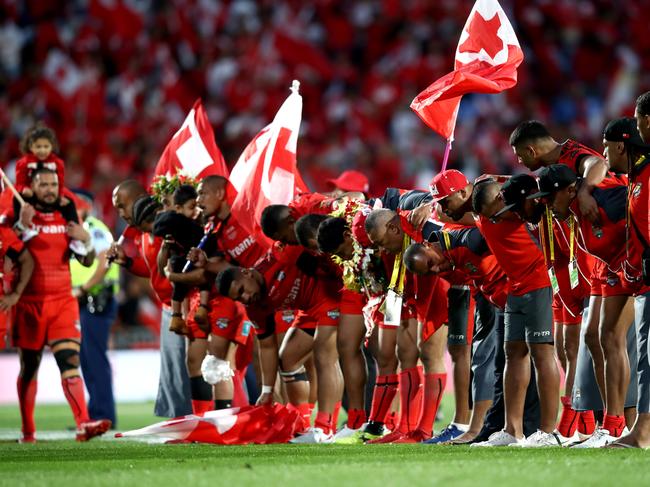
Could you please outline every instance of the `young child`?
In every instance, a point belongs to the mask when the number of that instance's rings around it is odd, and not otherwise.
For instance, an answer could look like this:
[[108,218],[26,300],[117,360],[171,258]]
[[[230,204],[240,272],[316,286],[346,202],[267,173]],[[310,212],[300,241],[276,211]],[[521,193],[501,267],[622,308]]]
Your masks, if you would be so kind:
[[31,182],[31,175],[34,170],[43,167],[57,172],[59,185],[59,196],[58,209],[67,221],[79,222],[75,205],[70,203],[74,201],[73,193],[65,187],[64,174],[64,161],[54,153],[59,151],[58,141],[53,130],[39,123],[28,130],[21,141],[20,148],[23,155],[16,163],[15,174],[15,188],[28,201],[33,195],[30,188]]
[[[196,204],[197,192],[192,184],[182,184],[174,192],[172,196],[173,209],[159,213],[154,222],[154,235],[162,237],[166,240],[160,252],[158,266],[164,269],[169,259],[173,272],[181,273],[186,263],[186,256],[190,249],[198,244],[203,236],[203,229],[196,219],[198,213]],[[182,334],[187,332],[187,326],[182,316],[182,303],[190,290],[187,286],[177,283],[173,283],[172,306],[172,320],[170,326],[171,331]],[[202,326],[207,323],[207,316],[209,296],[209,286],[204,289],[200,289],[200,304],[194,318],[198,325]]]

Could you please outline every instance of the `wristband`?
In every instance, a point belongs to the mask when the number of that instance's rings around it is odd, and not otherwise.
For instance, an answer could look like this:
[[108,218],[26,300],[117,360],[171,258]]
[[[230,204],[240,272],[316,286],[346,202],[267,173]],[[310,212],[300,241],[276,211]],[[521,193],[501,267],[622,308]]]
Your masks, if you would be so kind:
[[272,386],[264,385],[262,387],[262,394],[264,394],[271,393],[273,389]]

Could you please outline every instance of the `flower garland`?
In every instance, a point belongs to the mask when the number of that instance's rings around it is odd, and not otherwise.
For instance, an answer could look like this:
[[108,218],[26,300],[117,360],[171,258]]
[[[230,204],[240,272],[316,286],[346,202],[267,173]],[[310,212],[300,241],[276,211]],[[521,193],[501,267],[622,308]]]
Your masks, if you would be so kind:
[[[343,269],[343,283],[346,289],[357,292],[364,292],[370,297],[382,295],[386,288],[386,280],[381,263],[377,257],[374,249],[362,247],[352,235],[353,257],[347,261],[337,256],[332,256],[332,260]],[[343,218],[348,222],[348,227],[352,228],[354,217],[359,212],[367,210],[367,206],[360,202],[343,197],[336,209],[330,213],[330,217]]]
[[154,198],[161,204],[165,198],[170,195],[181,185],[191,185],[196,188],[198,185],[198,181],[190,176],[189,176],[180,172],[170,177],[163,175],[159,175],[155,177],[151,187],[151,191]]

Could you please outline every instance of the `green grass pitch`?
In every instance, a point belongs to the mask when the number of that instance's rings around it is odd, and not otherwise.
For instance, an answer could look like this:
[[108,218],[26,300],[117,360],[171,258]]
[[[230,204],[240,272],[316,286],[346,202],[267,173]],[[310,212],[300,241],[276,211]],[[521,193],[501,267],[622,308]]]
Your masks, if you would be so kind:
[[[147,485],[193,487],[197,485],[224,486],[367,486],[468,486],[541,485],[552,487],[567,485],[584,487],[598,485],[648,485],[650,459],[645,451],[619,450],[574,450],[564,449],[524,450],[513,448],[477,451],[468,447],[432,447],[424,445],[372,445],[350,446],[324,445],[307,446],[287,445],[226,447],[207,445],[161,445],[113,439],[109,437],[82,444],[69,440],[44,440],[34,445],[20,445],[11,440],[18,435],[19,418],[17,406],[1,406],[0,414],[0,486],[96,486]],[[37,406],[37,427],[44,437],[67,429],[72,423],[68,406]],[[118,406],[121,430],[136,428],[158,421],[151,413],[152,404],[127,404]],[[449,418],[451,398],[445,398],[445,414]]]

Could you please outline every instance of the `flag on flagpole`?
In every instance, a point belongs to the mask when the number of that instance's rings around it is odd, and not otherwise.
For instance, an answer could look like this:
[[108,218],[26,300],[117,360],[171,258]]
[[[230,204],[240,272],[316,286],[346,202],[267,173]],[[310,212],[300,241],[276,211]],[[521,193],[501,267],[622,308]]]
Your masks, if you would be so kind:
[[171,177],[179,172],[194,179],[200,179],[209,175],[215,175],[228,176],[228,170],[222,154],[216,144],[213,131],[205,110],[200,99],[197,99],[183,123],[167,145],[155,168],[154,176],[164,176]]
[[180,417],[158,423],[139,429],[115,434],[117,438],[153,436],[185,441],[228,445],[285,443],[294,437],[296,433],[305,430],[304,420],[298,409],[290,405],[275,404],[271,406],[246,406],[212,411]]
[[230,175],[230,181],[238,193],[232,206],[232,215],[255,237],[257,242],[270,248],[273,243],[261,232],[260,217],[265,207],[272,204],[289,204],[297,195],[309,191],[297,169],[297,145],[302,113],[302,98],[299,92],[299,82],[294,80],[291,89],[291,93],[277,112],[273,121],[259,132],[246,148],[235,165]]
[[462,31],[456,52],[454,71],[437,80],[418,95],[412,102],[410,106],[425,123],[435,131],[447,139],[452,141],[460,103],[462,96],[468,93],[497,93],[510,88],[517,83],[517,69],[523,60],[523,53],[515,33],[506,15],[497,0],[477,0],[473,7]]

